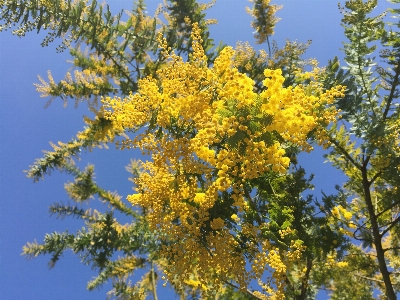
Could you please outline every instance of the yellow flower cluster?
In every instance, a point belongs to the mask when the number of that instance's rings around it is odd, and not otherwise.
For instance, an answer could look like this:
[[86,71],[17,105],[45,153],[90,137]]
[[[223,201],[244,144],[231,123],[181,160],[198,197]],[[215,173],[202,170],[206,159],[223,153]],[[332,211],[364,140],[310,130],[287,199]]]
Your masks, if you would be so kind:
[[335,217],[340,219],[341,217],[342,215],[346,221],[349,221],[352,217],[352,213],[349,211],[348,211],[340,205],[338,205],[332,209],[332,213]]
[[[324,140],[324,126],[319,126],[321,122],[327,124],[335,120],[338,112],[332,108],[326,109],[325,104],[332,104],[336,97],[343,97],[345,88],[343,86],[339,86],[327,91],[323,91],[321,84],[317,82],[312,82],[309,86],[305,87],[301,85],[294,87],[282,88],[283,79],[280,69],[274,70],[265,69],[264,74],[267,78],[262,83],[269,88],[261,93],[261,97],[268,100],[262,107],[265,113],[274,116],[274,122],[265,129],[270,130],[275,130],[286,140],[302,146],[303,150],[309,151],[313,148],[307,142],[307,134],[313,130],[316,129],[319,134],[316,138]],[[319,70],[316,70],[308,75],[309,78],[317,78]]]
[[251,24],[254,29],[256,29],[255,37],[257,41],[256,42],[260,44],[266,41],[269,36],[274,34],[274,29],[275,25],[280,19],[275,16],[275,13],[283,7],[282,5],[279,6],[275,4],[272,5],[270,4],[271,0],[248,0],[254,3],[253,9],[246,7],[246,11],[255,19]]
[[344,268],[348,266],[348,262],[342,261],[337,261],[337,253],[334,251],[327,255],[327,259],[325,263],[325,267],[332,268],[336,267],[335,266],[339,268]]
[[87,117],[84,117],[85,123],[92,126],[87,128],[83,131],[77,134],[77,138],[82,141],[93,140],[99,142],[114,141],[115,136],[118,134],[123,134],[123,130],[122,130],[117,127],[113,126],[113,123],[106,119],[106,113],[103,106],[98,110],[92,109],[95,114],[95,118],[93,120]]
[[[331,213],[332,215],[328,218],[328,222],[331,224],[335,224],[340,223],[342,227],[340,229],[339,227],[339,232],[348,236],[353,237],[353,232],[350,230],[353,230],[357,228],[356,222],[352,221],[352,220],[354,212],[356,212],[354,208],[354,205],[351,205],[351,210],[347,210],[347,209],[340,205],[339,205],[332,208]],[[333,244],[336,244],[335,240]]]
[[255,63],[260,65],[266,62],[267,62],[268,55],[267,54],[265,50],[259,50],[258,57],[256,50],[247,42],[237,42],[235,49],[234,64],[235,67],[242,65],[249,61],[253,58],[257,58]]
[[116,262],[115,267],[112,269],[111,276],[120,277],[122,277],[134,271],[138,266],[141,263],[140,259],[134,256],[127,256],[129,257],[119,258]]
[[[333,208],[332,210],[332,214],[336,219],[336,221],[340,221],[347,225],[349,229],[356,229],[356,224],[352,221],[351,220],[353,216],[353,213],[347,210],[340,205],[338,206]],[[347,229],[343,228],[340,228],[340,232],[345,234],[349,236],[353,236],[352,232],[351,232]]]
[[[263,241],[261,251],[256,254],[255,258],[252,262],[252,272],[253,270],[252,279],[258,279],[260,285],[267,294],[257,293],[257,296],[261,299],[285,299],[284,291],[285,289],[287,272],[293,264],[299,261],[305,248],[300,242],[292,241],[288,251],[283,251],[276,247],[272,246],[269,241]],[[261,282],[260,279],[266,270],[268,270],[273,275],[265,282]]]
[[[180,275],[184,283],[193,269],[197,271],[200,284],[206,285],[212,282],[217,289],[223,279],[234,279],[243,289],[252,276],[265,270],[265,264],[275,270],[275,286],[281,281],[286,270],[279,251],[271,248],[266,251],[250,245],[261,264],[255,264],[255,270],[246,271],[246,259],[237,240],[236,234],[230,230],[228,225],[233,221],[239,224],[241,212],[249,210],[249,199],[245,196],[244,185],[247,180],[259,177],[268,172],[286,172],[289,162],[282,144],[278,140],[282,139],[308,150],[312,148],[307,142],[307,135],[318,128],[335,115],[332,111],[326,112],[325,107],[341,91],[339,87],[325,92],[316,84],[311,87],[282,88],[284,78],[279,70],[265,70],[264,91],[260,95],[254,92],[254,81],[234,67],[233,58],[236,52],[230,47],[225,47],[211,68],[207,67],[207,59],[201,46],[200,33],[197,24],[193,24],[193,52],[188,63],[170,51],[160,38],[160,43],[164,49],[163,53],[169,58],[169,63],[157,73],[156,78],[150,77],[140,80],[138,92],[123,99],[106,97],[103,101],[106,111],[104,115],[113,128],[112,132],[128,132],[146,129],[132,139],[121,141],[121,148],[139,148],[143,153],[151,156],[151,161],[142,164],[144,171],[135,182],[136,193],[127,198],[133,206],[141,207],[145,211],[151,228],[159,231],[171,241],[160,253],[170,261],[166,274]],[[211,214],[217,206],[233,209],[237,214],[227,216]],[[241,232],[256,237],[260,230],[243,223]],[[287,259],[297,259],[301,249],[292,246],[293,250],[286,254]],[[219,276],[210,276],[210,265],[213,273]],[[221,197],[224,193],[230,200]]]

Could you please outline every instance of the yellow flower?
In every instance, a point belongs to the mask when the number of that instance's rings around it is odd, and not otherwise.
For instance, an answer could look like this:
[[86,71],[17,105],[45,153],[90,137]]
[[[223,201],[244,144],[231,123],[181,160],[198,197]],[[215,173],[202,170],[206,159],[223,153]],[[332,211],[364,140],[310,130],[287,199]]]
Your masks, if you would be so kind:
[[338,207],[334,207],[331,212],[332,212],[333,215],[338,218],[340,216],[339,209]]
[[352,217],[352,213],[348,211],[347,210],[344,214],[344,218],[347,220],[350,220]]
[[139,194],[131,194],[133,195],[129,195],[128,194],[127,199],[132,205],[136,205],[141,195]]
[[343,268],[348,266],[348,262],[338,262],[337,265],[339,268]]
[[218,230],[224,227],[225,223],[224,222],[221,218],[218,217],[218,218],[212,220],[210,225],[213,230]]
[[196,194],[194,198],[194,202],[200,205],[204,203],[205,201],[205,193],[196,193]]
[[231,219],[237,223],[241,222],[240,221],[240,219],[236,214],[232,214],[231,217]]
[[357,227],[357,226],[354,222],[350,222],[349,225],[350,228],[352,229],[356,229]]

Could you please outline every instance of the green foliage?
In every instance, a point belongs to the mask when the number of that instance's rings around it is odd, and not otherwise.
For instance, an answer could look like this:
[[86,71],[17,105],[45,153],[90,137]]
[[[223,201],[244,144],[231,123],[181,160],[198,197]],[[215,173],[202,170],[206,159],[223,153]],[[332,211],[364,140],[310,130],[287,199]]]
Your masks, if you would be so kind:
[[347,120],[350,115],[356,115],[358,109],[362,101],[361,92],[357,90],[357,86],[355,82],[355,77],[351,75],[349,70],[346,71],[342,68],[340,68],[340,63],[337,56],[333,60],[329,60],[325,72],[323,76],[323,80],[324,87],[328,89],[338,84],[346,86],[346,91],[345,96],[336,100],[336,106],[342,110],[342,119]]
[[[364,284],[373,283],[389,299],[395,299],[398,288],[394,285],[395,277],[391,270],[392,251],[397,248],[397,242],[393,243],[391,230],[398,227],[400,220],[397,216],[399,202],[396,197],[399,181],[399,134],[398,85],[399,71],[398,67],[400,60],[397,41],[399,33],[385,27],[384,19],[386,12],[374,17],[369,17],[376,9],[377,1],[365,1],[354,0],[345,2],[346,9],[342,9],[343,17],[342,22],[349,42],[344,44],[345,60],[348,66],[347,77],[348,91],[346,95],[347,101],[343,99],[336,104],[343,112],[343,117],[347,122],[339,128],[332,127],[330,133],[331,151],[327,158],[349,178],[344,187],[354,199],[348,206],[352,211],[357,227],[352,236],[366,247],[365,251],[359,251],[359,255],[365,257],[359,261],[352,259],[349,263],[353,270],[347,278],[347,282],[355,282],[363,278]],[[353,297],[372,298],[365,296],[373,290],[361,287],[353,291],[362,294],[347,295],[340,289],[333,295],[334,299],[349,299]],[[329,67],[326,83],[336,80],[346,81],[343,73],[334,71],[335,60]],[[354,275],[354,269],[367,271],[366,266],[377,266],[372,273],[365,275]],[[379,47],[379,42],[383,48],[379,53],[384,62],[379,66],[372,56]],[[362,268],[362,261],[368,258],[368,251],[375,253],[376,261],[370,261]],[[395,70],[390,66],[396,65]],[[361,277],[356,280],[354,276]]]
[[163,28],[163,34],[166,38],[168,42],[168,46],[173,48],[179,56],[186,55],[192,53],[191,45],[192,45],[191,33],[192,23],[198,23],[198,25],[201,30],[201,45],[205,51],[210,63],[211,64],[220,51],[224,47],[221,43],[216,49],[212,49],[215,47],[214,40],[210,36],[208,25],[216,22],[216,20],[209,20],[205,19],[206,15],[203,11],[213,6],[216,1],[214,0],[207,4],[201,4],[194,0],[168,0],[165,9],[168,13],[166,16],[169,24]]

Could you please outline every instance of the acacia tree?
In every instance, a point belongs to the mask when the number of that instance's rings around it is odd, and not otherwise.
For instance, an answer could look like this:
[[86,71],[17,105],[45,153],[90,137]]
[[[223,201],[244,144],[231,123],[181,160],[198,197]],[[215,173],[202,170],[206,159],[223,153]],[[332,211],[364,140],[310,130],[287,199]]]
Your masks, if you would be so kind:
[[[96,1],[1,1],[3,28],[15,23],[20,25],[15,34],[22,35],[31,30],[49,29],[44,46],[57,37],[63,38],[59,51],[70,49],[76,71],[57,84],[49,73],[48,81],[41,79],[38,89],[44,97],[87,100],[95,115],[94,120],[86,119],[87,126],[74,140],[56,145],[30,168],[28,175],[37,181],[52,169],[69,172],[76,180],[65,187],[75,205],[53,204],[49,210],[59,216],[72,215],[85,220],[85,228],[77,233],[53,233],[46,236],[42,244],[30,243],[23,249],[26,255],[52,254],[52,266],[68,248],[80,254],[83,260],[99,270],[99,276],[87,285],[91,290],[112,277],[114,289],[109,296],[132,299],[143,298],[150,294],[157,299],[156,284],[159,277],[170,283],[181,297],[229,298],[306,299],[312,297],[322,284],[333,289],[333,298],[372,297],[371,280],[391,299],[396,299],[398,207],[398,110],[395,105],[398,82],[398,36],[385,28],[382,19],[366,17],[377,5],[377,1],[347,1],[344,22],[349,43],[345,46],[346,60],[351,68],[346,72],[339,70],[337,58],[324,69],[317,69],[313,61],[304,61],[301,57],[308,46],[288,41],[282,49],[268,42],[277,20],[275,14],[279,7],[266,0],[255,0],[253,8],[247,10],[253,15],[257,42],[267,42],[269,51],[255,52],[248,43],[239,44],[236,48],[222,46],[215,48],[207,27],[216,21],[206,21],[203,10],[210,6],[187,0],[167,2],[152,18],[146,15],[144,1],[138,1],[124,22],[122,13],[113,17],[107,6],[98,6]],[[129,167],[135,190],[124,202],[120,196],[102,189],[93,180],[94,166],[81,171],[73,162],[80,151],[111,143],[124,152],[135,147],[152,156],[150,162],[133,161]],[[326,196],[315,206],[315,197],[303,195],[312,185],[295,159],[299,151],[310,151],[312,140],[333,148],[328,156],[350,179],[338,196]],[[374,50],[366,44],[379,39],[388,49],[381,54],[395,70],[378,68],[376,73],[384,79],[382,85],[374,84],[374,73],[368,70],[372,63],[366,56]],[[102,213],[83,210],[79,205],[94,195],[110,204],[113,210]],[[130,284],[129,276],[140,267],[149,271],[138,283]],[[366,250],[348,244],[346,236],[353,235],[371,248]],[[116,211],[131,217],[131,223],[122,226],[114,217]],[[344,126],[352,123],[351,129],[335,126],[340,108]],[[248,286],[251,279],[259,280],[260,289]],[[388,96],[379,96],[379,89],[390,91]],[[124,256],[116,261],[111,258],[116,252]],[[90,52],[81,51],[80,45],[89,45]],[[361,144],[357,151],[351,134]],[[307,63],[313,67],[311,72],[304,71]],[[352,282],[357,289],[345,289]],[[157,267],[165,272],[160,277]]]

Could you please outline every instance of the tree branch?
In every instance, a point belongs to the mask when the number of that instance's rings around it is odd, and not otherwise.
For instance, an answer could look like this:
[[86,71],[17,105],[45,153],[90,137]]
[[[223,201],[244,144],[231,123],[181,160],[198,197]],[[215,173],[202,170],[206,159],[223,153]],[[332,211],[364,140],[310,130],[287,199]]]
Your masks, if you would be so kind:
[[382,237],[400,221],[400,216],[398,216],[395,220],[391,222],[391,223],[386,229],[381,232],[383,233],[380,233],[381,237]]
[[398,201],[397,201],[393,203],[388,207],[386,208],[382,211],[376,215],[377,218],[381,216],[381,215],[395,206],[400,204],[400,200]]
[[[383,250],[384,252],[392,250],[400,250],[400,247],[391,247],[389,248],[384,248]],[[399,274],[399,272],[391,272],[391,274]]]
[[154,264],[152,259],[151,261],[151,274],[152,288],[154,300],[158,300],[156,289],[156,282],[154,268]]
[[390,109],[390,105],[391,105],[396,88],[396,87],[399,83],[400,69],[400,60],[398,60],[397,63],[396,73],[395,73],[391,89],[390,94],[389,94],[385,109],[383,116],[383,120],[385,120],[386,119]]
[[248,198],[251,209],[256,213],[256,219],[259,225],[263,224],[262,223],[262,221],[258,213],[257,207],[252,198],[248,190],[244,188],[245,196]]
[[379,172],[378,172],[373,176],[369,182],[370,182],[371,185],[382,173],[380,170]]
[[361,275],[357,274],[354,275],[368,280],[377,282],[381,283],[385,283],[383,282],[385,281],[376,279]]
[[355,161],[342,146],[340,146],[338,142],[331,137],[329,137],[329,141],[333,144],[334,144],[337,149],[349,160],[352,164],[360,170],[361,170],[362,166]]
[[[261,298],[257,296],[252,292],[248,289],[246,289],[246,293],[255,298],[256,299],[262,300],[264,298]],[[223,283],[224,281],[224,283],[229,285],[234,288],[238,290],[239,290],[241,289],[237,286],[226,280],[222,280]]]

